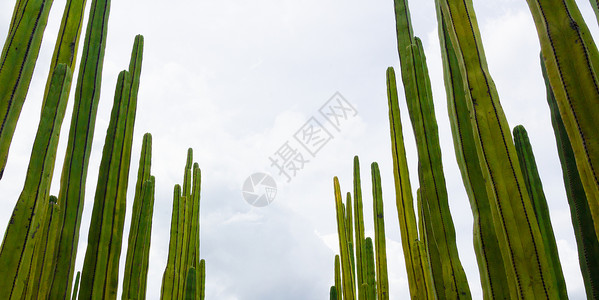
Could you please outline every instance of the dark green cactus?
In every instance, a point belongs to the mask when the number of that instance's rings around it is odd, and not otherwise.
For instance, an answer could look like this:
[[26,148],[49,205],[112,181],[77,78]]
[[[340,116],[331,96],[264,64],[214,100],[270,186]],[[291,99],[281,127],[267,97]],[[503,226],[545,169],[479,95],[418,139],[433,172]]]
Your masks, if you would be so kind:
[[48,198],[55,161],[60,130],[65,113],[68,96],[67,92],[71,79],[70,69],[65,65],[60,63],[56,68],[53,74],[48,95],[47,104],[43,111],[36,135],[23,189],[16,204],[6,230],[0,251],[0,268],[4,277],[0,282],[0,294],[6,299],[19,299],[24,296],[26,287],[35,255],[35,247],[38,243],[39,232],[44,231],[40,226],[43,222],[43,214],[47,211],[49,204]]
[[594,223],[595,231],[599,240],[599,129],[599,88],[599,78],[597,73],[599,66],[599,52],[591,34],[574,0],[559,1],[555,0],[527,0],[534,19],[541,46],[542,54],[546,69],[547,77],[550,84],[575,157],[577,167],[585,192]]
[[354,156],[353,175],[354,201],[355,241],[355,249],[357,282],[356,282],[360,296],[362,294],[361,289],[362,283],[364,283],[362,260],[362,243],[365,237],[364,230],[363,204],[362,199],[359,159],[358,156]]
[[102,70],[105,49],[110,0],[92,0],[91,7],[75,93],[74,106],[65,158],[61,176],[61,181],[58,202],[63,215],[62,226],[58,239],[57,260],[52,277],[52,284],[50,294],[50,299],[70,299],[72,282],[84,200],[87,172],[94,132],[96,115],[100,94]]
[[49,204],[42,213],[39,236],[35,246],[34,255],[32,259],[32,264],[27,286],[25,299],[43,299],[47,298],[48,293],[50,286],[49,278],[53,269],[54,264],[56,260],[56,237],[60,228],[61,212],[57,203],[57,198],[54,196],[49,196]]
[[337,293],[337,299],[340,300],[342,299],[342,284],[340,259],[340,255],[335,255],[334,264],[335,284],[336,289]]
[[395,76],[393,68],[388,68],[386,74],[391,139],[394,176],[396,196],[396,204],[402,241],[403,252],[407,271],[411,297],[419,299],[434,299],[434,288],[430,283],[432,277],[428,260],[426,260],[419,254],[417,243],[419,239],[412,194],[406,155],[403,138]]
[[539,226],[545,247],[546,254],[549,259],[550,269],[552,272],[552,279],[555,283],[559,294],[559,299],[568,299],[565,280],[563,274],[556,242],[553,229],[550,218],[548,205],[543,190],[532,148],[526,130],[521,124],[514,128],[513,132],[516,149],[529,195],[532,201],[534,210]]
[[196,275],[195,268],[190,266],[186,276],[186,286],[184,294],[184,299],[187,300],[191,300],[196,299],[197,292],[196,289],[197,288],[196,283],[197,283],[196,279]]
[[375,275],[375,259],[373,243],[371,238],[367,237],[363,242],[363,273],[365,277],[365,281],[363,285],[366,284],[366,288],[365,299],[370,300],[375,300],[377,292],[377,285]]
[[76,300],[77,299],[79,284],[81,272],[78,271],[76,276],[73,291],[72,296],[72,300]]
[[569,140],[548,80],[544,64],[541,57],[541,65],[547,91],[547,99],[551,113],[551,118],[558,149],[558,153],[562,167],[562,172],[568,201],[576,239],[580,266],[588,300],[599,298],[599,260],[595,259],[599,256],[599,240],[597,239],[592,217],[582,183],[577,168],[575,160],[574,153]]
[[338,300],[337,291],[336,287],[335,286],[331,286],[330,289],[330,300]]
[[154,192],[155,180],[153,176],[143,183],[142,194],[139,200],[142,204],[139,221],[139,231],[134,239],[135,243],[131,247],[136,252],[131,255],[131,261],[127,261],[125,268],[125,277],[124,281],[122,299],[145,299],[147,269],[144,268],[147,264],[148,257],[146,253],[149,252],[151,229],[151,224],[154,200]]
[[178,236],[179,216],[179,205],[181,194],[181,188],[178,184],[174,186],[173,199],[173,204],[171,222],[169,248],[167,264],[163,277],[161,291],[161,299],[171,299],[177,292],[178,276],[174,275],[178,273],[178,267],[177,263],[179,244]]
[[[147,267],[147,255],[150,245],[152,215],[153,209],[153,197],[148,202],[142,190],[144,183],[150,179],[152,144],[152,139],[150,134],[146,133],[143,139],[133,206],[128,242],[123,283],[122,299],[142,299],[142,291],[145,291],[146,283],[144,279],[147,274]],[[133,288],[133,281],[136,281],[137,288]]]
[[463,182],[470,201],[474,222],[474,245],[483,292],[484,299],[506,299],[510,297],[507,277],[491,212],[492,199],[488,196],[481,168],[479,155],[476,149],[475,139],[470,117],[470,111],[467,106],[465,92],[463,88],[463,82],[455,52],[448,35],[446,25],[439,6],[437,6],[437,15],[439,22],[439,37],[444,69],[444,76],[448,110],[457,162],[460,168]]
[[[65,63],[71,70],[73,73],[75,65],[83,20],[85,8],[87,0],[67,0],[64,11],[52,59],[51,58],[50,70],[53,70],[58,63]],[[49,86],[47,83],[44,95],[44,99],[49,90]],[[44,106],[45,100],[43,101],[42,107]],[[69,85],[68,91],[70,91],[70,87]],[[49,79],[52,74],[49,74]]]
[[465,92],[467,106],[471,111],[470,115],[478,154],[486,185],[487,194],[493,199],[492,212],[503,260],[505,264],[511,298],[529,298],[557,299],[557,291],[553,282],[544,279],[550,278],[551,272],[538,225],[526,188],[507,121],[500,104],[498,94],[488,70],[474,10],[470,0],[461,2],[437,0],[447,30],[447,34],[454,48],[460,71],[464,80],[463,88]]
[[48,17],[53,0],[37,0],[33,1],[17,1],[14,11],[9,32],[0,59],[0,180],[5,168],[10,146],[18,119],[27,94],[41,45],[42,38],[47,22]]
[[195,276],[196,286],[201,287],[196,292],[196,297],[200,298],[204,296],[205,274],[205,268],[199,264],[205,264],[199,258],[199,223],[201,180],[201,172],[198,164],[193,162],[193,152],[191,148],[188,151],[184,175],[183,188],[178,185],[175,186],[173,207],[171,225],[171,232],[169,248],[169,255],[166,268],[163,277],[161,299],[180,299],[185,296],[186,285],[187,281],[187,270],[191,267],[200,271],[200,276]]
[[83,265],[79,297],[83,299],[116,299],[118,284],[119,261],[121,252],[126,203],[126,195],[128,183],[135,112],[136,103],[131,103],[130,92],[131,79],[129,71],[122,71],[119,75],[113,108],[104,146],[100,168],[88,240],[88,244]]
[[389,299],[389,287],[387,270],[386,247],[386,243],[384,223],[384,215],[382,195],[382,190],[380,182],[380,173],[377,162],[371,164],[372,187],[373,195],[373,206],[376,252],[376,281],[377,299],[382,300]]
[[201,259],[199,263],[199,268],[200,272],[199,277],[199,286],[198,290],[199,294],[199,300],[204,300],[205,298],[205,283],[206,281],[205,277],[206,273],[205,268],[205,260]]

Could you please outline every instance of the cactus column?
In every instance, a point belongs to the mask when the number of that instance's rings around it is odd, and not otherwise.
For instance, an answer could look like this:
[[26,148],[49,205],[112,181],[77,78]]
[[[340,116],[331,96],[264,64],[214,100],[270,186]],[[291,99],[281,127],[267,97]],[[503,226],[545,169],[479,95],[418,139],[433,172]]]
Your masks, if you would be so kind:
[[[119,259],[121,252],[128,182],[133,134],[137,104],[137,92],[139,84],[143,46],[143,36],[137,36],[134,44],[129,71],[122,71],[119,75],[113,108],[104,146],[94,204],[86,253],[82,273],[79,297],[83,299],[116,299],[118,284]],[[142,193],[144,202],[153,203],[153,179],[143,181]],[[151,204],[147,209],[146,214],[151,210]],[[139,276],[144,277],[140,272]]]
[[0,268],[4,277],[0,282],[0,295],[6,299],[21,299],[25,290],[35,252],[35,246],[40,238],[38,232],[44,231],[39,226],[43,219],[42,214],[48,209],[49,203],[48,198],[55,161],[60,129],[64,117],[68,95],[67,91],[71,80],[70,70],[65,64],[59,64],[53,73],[47,100],[48,104],[44,108],[34,143],[24,186],[16,205],[6,230],[0,251]]
[[[150,176],[152,145],[152,139],[150,133],[145,133],[143,140],[134,199],[132,215],[128,243],[124,277],[122,299],[144,299],[146,286],[147,264],[151,238],[151,229],[154,199],[153,193],[149,192],[150,186],[146,186],[148,181],[152,181]],[[145,196],[147,192],[151,196]]]
[[166,268],[163,275],[161,294],[161,299],[181,299],[186,296],[185,292],[188,285],[188,269],[193,268],[200,273],[194,277],[197,288],[195,294],[196,299],[202,299],[205,294],[205,264],[204,260],[200,260],[199,249],[199,215],[201,184],[201,172],[198,164],[193,162],[193,152],[191,148],[188,151],[183,183],[183,190],[180,185],[175,185],[174,191],[169,252]]
[[498,94],[488,70],[472,1],[468,0],[458,2],[454,1],[437,0],[449,38],[454,49],[464,83],[461,88],[465,91],[466,104],[470,111],[471,124],[474,133],[476,148],[479,155],[481,168],[484,178],[488,178],[486,185],[487,194],[493,199],[491,207],[496,230],[503,259],[505,263],[511,298],[542,299],[557,299],[557,292],[554,284],[549,280],[551,272],[538,225],[525,185],[507,120],[499,102]]
[[577,166],[592,216],[597,237],[599,240],[599,129],[599,79],[598,75],[599,61],[599,52],[588,28],[574,0],[527,0],[535,22],[548,78],[565,128],[573,150]]
[[418,244],[419,239],[413,201],[412,188],[410,182],[406,154],[403,139],[403,135],[398,100],[395,75],[393,68],[388,68],[386,74],[391,140],[394,176],[396,196],[396,202],[404,256],[410,290],[411,297],[419,299],[435,299],[435,290],[431,283],[432,277],[430,266],[425,257],[420,255]]
[[100,95],[102,71],[110,6],[110,0],[92,0],[91,7],[75,93],[74,106],[65,159],[62,171],[58,202],[63,216],[60,233],[58,237],[57,261],[53,272],[50,299],[69,299],[74,270],[84,199],[87,173],[94,132],[97,109]]
[[4,172],[10,146],[14,132],[30,83],[39,52],[43,35],[53,0],[32,0],[30,1],[17,1],[15,7],[8,35],[0,59],[0,180]]
[[599,240],[597,239],[592,217],[587,198],[577,168],[572,147],[569,140],[548,80],[544,64],[541,57],[541,65],[547,91],[547,99],[551,113],[551,118],[557,145],[559,158],[561,163],[564,182],[576,239],[580,266],[588,300],[599,298],[599,260],[595,259],[599,256]]
[[477,151],[473,129],[470,123],[470,111],[466,104],[466,99],[462,78],[454,49],[447,32],[445,21],[437,5],[438,31],[443,61],[444,76],[448,110],[457,162],[461,172],[463,182],[470,201],[474,222],[473,234],[474,238],[474,245],[483,292],[485,299],[505,299],[510,297],[506,272],[491,211],[492,199],[487,193],[479,156]]

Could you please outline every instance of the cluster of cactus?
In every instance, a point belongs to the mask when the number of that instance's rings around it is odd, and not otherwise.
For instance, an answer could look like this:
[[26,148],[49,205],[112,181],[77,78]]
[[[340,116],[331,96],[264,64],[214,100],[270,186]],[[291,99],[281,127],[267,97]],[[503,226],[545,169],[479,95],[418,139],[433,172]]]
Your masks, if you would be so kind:
[[[84,299],[100,298],[105,299],[116,299],[118,286],[119,262],[121,252],[126,206],[126,197],[129,175],[133,134],[137,104],[137,91],[139,87],[143,46],[143,36],[137,36],[133,48],[129,70],[120,72],[115,93],[113,106],[102,155],[88,238],[87,248],[81,275],[79,298]],[[137,180],[142,182],[146,189],[143,195],[145,201],[153,201],[153,179],[141,177]]]
[[[110,0],[92,0],[75,93],[74,106],[58,197],[49,195],[60,131],[70,93],[73,72],[86,4],[86,0],[67,0],[42,103],[40,120],[22,193],[19,197],[7,228],[0,251],[0,266],[3,276],[0,286],[0,295],[5,299],[117,299],[119,264],[122,246],[128,183],[143,52],[143,36],[139,35],[135,38],[129,69],[119,74],[111,116],[104,144],[83,268],[78,274],[71,292],[84,199],[87,173],[101,88],[102,69],[107,35]],[[3,123],[0,132],[0,175],[3,171],[13,133],[29,85],[52,0],[30,1],[17,1],[9,34],[2,54],[0,68],[0,107],[3,112]],[[122,293],[122,299],[145,299],[149,262],[155,179],[150,173],[152,136],[148,133],[144,135],[134,198]],[[191,162],[186,171],[182,209],[184,219],[176,219],[184,228],[176,228],[175,232],[185,232],[177,248],[186,258],[177,261],[184,270],[181,293],[174,298],[197,299],[204,296],[204,261],[199,262],[199,167],[194,164],[194,183],[191,191]]]
[[[487,66],[475,14],[470,0],[460,2],[437,0],[436,5],[448,106],[456,156],[474,216],[474,244],[485,299],[502,298],[567,299],[567,292],[547,205],[527,133],[522,126],[515,127],[513,139]],[[421,41],[413,35],[408,6],[406,0],[394,0],[398,47],[406,99],[417,145],[420,187],[417,192],[418,224],[415,217],[393,69],[387,69],[387,88],[398,215],[411,297],[417,299],[471,298],[467,280],[458,258],[441,161],[441,156],[429,77]],[[599,183],[596,166],[598,157],[597,116],[599,89],[594,67],[599,60],[596,47],[573,1],[529,1],[539,32],[542,48],[542,62],[547,84],[548,96],[579,248],[580,262],[588,297],[596,298],[597,265],[592,256],[598,254],[598,200]],[[343,273],[342,287],[339,279],[331,289],[331,298],[354,298],[352,239],[348,239],[347,219],[351,220],[351,210],[343,208],[336,178],[335,189],[341,256],[336,262],[336,277]],[[572,44],[577,44],[576,51],[568,52]],[[358,268],[358,275],[365,270]]]
[[199,225],[201,179],[201,173],[198,163],[193,163],[193,152],[191,147],[188,151],[182,188],[178,183],[174,188],[173,204],[167,265],[163,275],[161,293],[161,299],[205,299],[205,260],[200,258]]
[[[357,155],[354,159],[353,186],[353,214],[352,210],[352,195],[348,191],[345,205],[343,201],[338,178],[334,177],[334,188],[340,255],[335,255],[335,282],[330,291],[331,300],[352,299],[363,299],[367,300],[382,299],[389,299],[389,287],[387,271],[386,246],[382,192],[380,181],[380,171],[376,162],[371,165],[373,197],[374,230],[375,232],[374,245],[371,237],[365,237],[364,230],[363,207],[359,161]],[[355,246],[354,243],[354,226],[355,228]]]

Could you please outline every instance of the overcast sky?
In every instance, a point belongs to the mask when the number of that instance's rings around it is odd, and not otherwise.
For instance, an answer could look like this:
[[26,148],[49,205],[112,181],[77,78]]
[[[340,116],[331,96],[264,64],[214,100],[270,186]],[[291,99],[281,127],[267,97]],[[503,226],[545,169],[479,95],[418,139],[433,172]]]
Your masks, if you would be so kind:
[[[210,0],[136,1],[112,1],[101,94],[87,183],[86,197],[76,269],[81,269],[103,145],[119,70],[126,69],[135,34],[145,35],[145,47],[129,182],[135,182],[143,133],[153,133],[152,174],[156,176],[156,193],[148,283],[148,299],[158,299],[168,250],[173,185],[182,182],[187,147],[192,147],[202,170],[201,227],[201,257],[206,259],[207,299],[326,299],[334,278],[333,261],[338,249],[332,178],[338,175],[344,192],[351,190],[352,156],[360,155],[364,197],[366,235],[373,236],[370,163],[378,161],[382,179],[391,299],[409,296],[395,201],[384,70],[389,66],[399,69],[392,1],[289,0],[223,1]],[[474,1],[491,74],[511,127],[522,123],[528,130],[547,198],[570,299],[585,299],[584,287],[579,269],[574,236],[539,65],[539,44],[534,24],[525,0]],[[475,300],[483,298],[472,243],[472,214],[455,159],[447,111],[433,0],[410,2],[414,31],[424,44],[432,84],[451,211],[456,228],[459,253]],[[39,118],[44,86],[65,0],[54,1],[33,80],[15,133],[6,170],[0,184],[0,233],[4,230],[22,187]],[[338,91],[358,112],[348,116],[337,130],[328,125],[331,139],[314,155],[305,153],[293,136],[310,119],[327,124],[318,110]],[[274,203],[258,209],[245,202],[240,191],[245,178],[256,172],[272,173],[278,188]],[[303,152],[308,162],[288,181],[269,161],[286,142]],[[417,154],[402,89],[398,92],[413,191],[417,188]],[[63,126],[51,194],[57,195],[73,101],[71,97]],[[15,0],[0,2],[0,41],[5,41]],[[594,36],[598,34],[596,19],[588,1],[578,0],[581,9]],[[121,268],[124,262],[130,218],[127,214]],[[131,212],[133,190],[130,184],[128,208]]]

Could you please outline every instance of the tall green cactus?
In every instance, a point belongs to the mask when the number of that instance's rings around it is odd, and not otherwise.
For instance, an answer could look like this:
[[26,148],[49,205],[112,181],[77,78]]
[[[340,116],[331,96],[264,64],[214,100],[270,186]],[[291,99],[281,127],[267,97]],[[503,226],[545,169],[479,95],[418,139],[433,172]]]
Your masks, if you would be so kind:
[[429,248],[437,246],[445,274],[442,279],[444,291],[437,290],[437,296],[442,299],[447,298],[471,298],[466,276],[458,256],[455,238],[455,231],[449,209],[445,180],[442,169],[441,155],[429,77],[421,41],[413,35],[408,4],[406,0],[394,0],[398,48],[398,53],[400,58],[402,79],[411,120],[416,139],[419,159],[419,177],[421,187],[425,195],[423,200],[429,202],[433,236],[429,240]]
[[49,279],[56,259],[56,237],[60,228],[60,223],[58,222],[61,218],[61,214],[56,196],[49,196],[49,204],[42,213],[41,219],[39,236],[35,248],[26,291],[25,299],[46,299],[48,294],[50,285]]
[[334,281],[336,290],[337,300],[341,300],[342,298],[342,283],[341,272],[340,257],[339,255],[335,255],[334,264],[334,273],[335,279]]
[[588,300],[599,298],[599,260],[595,259],[599,256],[599,241],[596,234],[591,213],[580,176],[578,172],[575,160],[574,153],[569,140],[547,77],[542,57],[541,59],[541,65],[547,92],[547,99],[551,113],[551,118],[557,145],[558,153],[562,167],[562,173],[563,177],[577,244],[579,262]]
[[359,159],[358,156],[354,156],[353,173],[353,187],[354,203],[355,243],[355,255],[357,280],[356,284],[358,288],[359,298],[364,293],[362,290],[362,285],[365,281],[363,273],[363,261],[362,244],[365,237],[364,230],[363,204],[362,199]]
[[163,275],[161,295],[161,299],[180,299],[185,296],[185,292],[187,280],[187,270],[192,267],[200,271],[200,276],[195,277],[196,285],[200,287],[196,291],[196,297],[200,298],[204,296],[205,273],[202,260],[199,259],[199,215],[201,183],[201,172],[198,164],[193,162],[193,150],[190,148],[187,155],[187,160],[184,173],[183,188],[176,184],[174,192],[173,207],[171,223],[171,232],[167,265]]
[[172,210],[170,234],[169,249],[166,269],[163,275],[161,290],[161,299],[172,299],[177,292],[178,283],[176,274],[178,274],[178,266],[177,262],[179,245],[178,235],[179,215],[179,205],[181,194],[181,188],[178,184],[174,186],[173,197],[173,206]]
[[16,204],[6,230],[0,251],[0,268],[3,274],[3,278],[0,282],[0,294],[7,299],[20,299],[24,294],[35,254],[35,246],[40,238],[38,232],[44,229],[39,227],[43,220],[42,213],[47,211],[49,204],[48,199],[52,176],[54,168],[60,130],[66,109],[68,87],[71,80],[70,70],[65,64],[59,64],[53,73],[47,100],[48,105],[44,108],[35,139],[28,169],[23,189]]
[[594,223],[595,231],[599,240],[599,129],[599,87],[599,52],[588,28],[574,0],[527,0],[535,22],[548,78],[563,122],[574,153],[578,170],[585,192]]
[[10,146],[17,122],[28,91],[40,48],[43,34],[47,23],[48,17],[53,0],[34,0],[25,2],[17,1],[14,11],[9,32],[0,57],[0,174],[1,179],[5,168]]
[[424,299],[434,299],[434,288],[428,278],[432,278],[430,267],[427,260],[419,254],[417,243],[419,239],[417,226],[414,208],[412,190],[410,182],[402,129],[398,100],[395,75],[393,68],[387,68],[386,76],[392,151],[393,164],[396,198],[396,204],[402,241],[403,251],[408,278],[411,298]]
[[140,198],[135,200],[141,201],[140,213],[138,221],[138,231],[132,239],[132,234],[130,234],[130,243],[128,249],[128,255],[130,247],[132,253],[129,259],[126,260],[122,299],[145,299],[147,269],[143,267],[147,265],[147,259],[149,258],[146,253],[149,252],[151,231],[151,226],[154,198],[154,192],[155,180],[153,176],[144,182],[141,192]]
[[380,182],[380,173],[378,164],[375,162],[371,164],[372,187],[373,195],[373,213],[375,233],[376,257],[376,279],[377,300],[384,300],[389,299],[389,287],[387,270],[386,247],[386,243],[384,223],[384,215],[382,195],[382,190]]
[[419,159],[419,177],[422,200],[427,203],[430,215],[430,227],[432,235],[428,237],[428,248],[436,247],[440,257],[441,267],[444,271],[442,280],[443,281],[444,292],[437,290],[437,297],[450,299],[457,298],[471,299],[471,295],[466,276],[458,256],[454,226],[450,212],[444,174],[442,169],[441,152],[429,78],[422,44],[419,38],[415,37],[414,43],[407,48],[407,54],[410,59],[406,59],[406,67],[402,67],[402,72],[413,72],[414,82],[404,81],[404,85],[416,85],[417,97],[406,97],[409,113],[416,139]]
[[526,130],[522,125],[518,125],[513,130],[514,139],[517,152],[529,195],[532,201],[534,210],[539,226],[545,247],[546,254],[549,259],[550,269],[552,272],[552,279],[555,283],[559,294],[559,299],[568,299],[565,281],[560,261],[556,242],[552,225],[550,220],[549,209],[543,190],[532,148]]
[[184,299],[187,300],[191,300],[196,299],[196,293],[197,295],[196,287],[197,289],[196,282],[196,275],[195,268],[193,267],[189,267],[186,277],[186,283],[184,295]]
[[470,201],[474,221],[473,240],[483,292],[484,299],[509,299],[509,287],[503,259],[501,255],[498,238],[495,228],[491,211],[492,199],[488,196],[485,185],[485,180],[482,174],[479,155],[476,149],[475,139],[470,117],[470,111],[467,106],[465,92],[463,88],[463,80],[454,50],[448,35],[446,25],[439,6],[437,6],[438,30],[443,62],[444,76],[448,110],[456,157],[461,173],[463,182]]
[[330,300],[338,300],[337,290],[335,286],[331,286],[330,289],[330,294],[329,296]]
[[86,253],[83,267],[79,297],[83,299],[117,299],[119,261],[121,252],[126,203],[126,195],[128,183],[134,122],[136,103],[130,97],[131,77],[129,71],[122,71],[119,75],[113,108],[104,146],[93,209]]
[[363,260],[364,258],[363,269],[364,279],[365,281],[362,286],[362,288],[366,287],[365,295],[365,299],[370,300],[375,300],[377,292],[377,286],[375,274],[375,259],[373,243],[371,238],[367,237],[363,242]]
[[343,299],[350,300],[356,299],[354,277],[351,271],[351,265],[350,252],[348,242],[345,217],[343,212],[344,208],[338,178],[334,176],[334,190],[336,209],[338,234],[340,253],[342,276],[342,281]]
[[[153,209],[153,197],[148,201],[143,197],[142,188],[143,184],[150,179],[152,147],[152,135],[146,132],[143,139],[134,198],[133,206],[125,266],[122,299],[130,299],[134,298],[143,299],[142,295],[145,295],[148,258],[151,237],[151,228]],[[137,288],[132,287],[132,281],[136,281]]]
[[96,115],[100,94],[102,70],[106,41],[108,19],[110,8],[110,0],[92,0],[91,9],[82,54],[75,94],[74,106],[66,152],[61,178],[58,200],[63,216],[60,235],[58,237],[57,261],[53,272],[50,299],[68,299],[70,295],[79,235],[84,200],[87,172],[94,132]]
[[[67,0],[65,6],[61,23],[50,66],[50,70],[53,70],[58,63],[65,63],[71,70],[73,72],[77,56],[77,52],[80,38],[85,8],[87,0]],[[44,99],[49,90],[49,86],[47,83],[44,95]],[[45,100],[43,101],[42,107],[44,106]],[[70,91],[70,85],[68,90]],[[51,75],[49,74],[49,79]]]
[[199,296],[199,300],[204,300],[206,292],[205,289],[206,278],[205,277],[206,273],[205,266],[205,260],[201,259],[199,263],[199,279],[198,277],[199,282],[199,286],[198,290]]
[[77,298],[79,285],[81,272],[79,271],[78,271],[76,276],[73,290],[72,297],[71,299],[74,300],[78,299]]
[[476,146],[484,179],[488,178],[486,185],[487,194],[493,199],[492,212],[503,259],[505,263],[511,298],[522,298],[557,299],[557,291],[552,281],[546,279],[551,277],[551,272],[538,225],[526,188],[507,121],[500,104],[498,94],[488,70],[474,10],[470,0],[461,2],[437,0],[442,17],[455,52],[464,83],[462,87],[465,92],[467,108],[469,108]]

